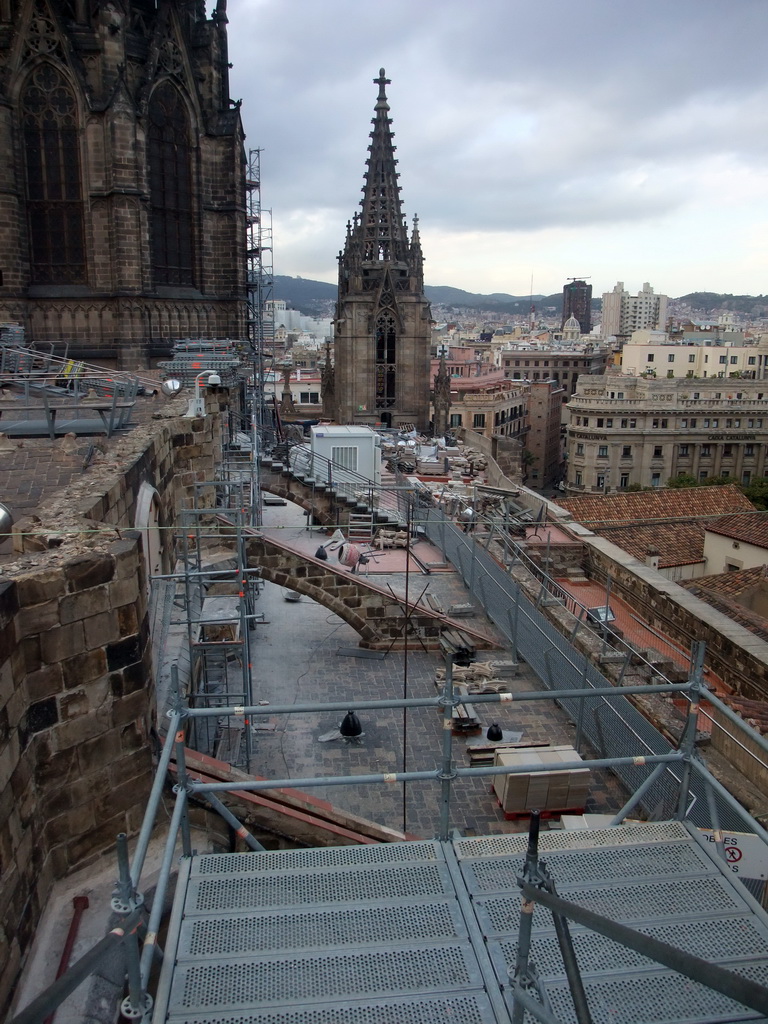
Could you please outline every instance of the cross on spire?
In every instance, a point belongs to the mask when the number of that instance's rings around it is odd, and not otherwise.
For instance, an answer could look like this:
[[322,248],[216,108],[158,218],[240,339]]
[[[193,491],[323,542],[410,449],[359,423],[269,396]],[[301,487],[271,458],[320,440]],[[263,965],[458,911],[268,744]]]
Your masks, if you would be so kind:
[[390,82],[382,68],[374,81],[379,87],[369,149],[363,194],[360,227],[362,235],[362,257],[365,261],[388,262],[406,262],[409,254],[409,242],[407,228],[402,213],[391,122],[385,88]]

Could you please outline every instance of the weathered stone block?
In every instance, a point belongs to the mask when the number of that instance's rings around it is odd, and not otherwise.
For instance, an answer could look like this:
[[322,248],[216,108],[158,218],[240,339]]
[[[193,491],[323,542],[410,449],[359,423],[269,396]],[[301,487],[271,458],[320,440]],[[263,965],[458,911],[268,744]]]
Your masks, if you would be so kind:
[[146,691],[142,688],[113,701],[110,709],[111,713],[111,722],[114,726],[119,727],[143,718],[147,714],[148,696]]
[[113,788],[96,802],[96,810],[97,820],[126,810],[143,800],[143,795],[138,787],[134,778],[129,778]]
[[63,688],[63,677],[61,665],[49,665],[27,676],[25,683],[28,699],[33,702],[57,693]]
[[116,611],[106,611],[83,620],[86,649],[90,651],[99,648],[108,643],[118,639],[120,635]]
[[94,822],[94,803],[85,803],[72,808],[60,815],[50,818],[46,823],[44,830],[45,839],[52,845],[68,840],[71,836],[83,833],[93,828]]
[[23,657],[24,671],[31,672],[38,670],[42,664],[40,637],[36,636],[29,636],[24,639],[20,645],[23,653]]
[[81,772],[85,774],[110,764],[119,752],[120,748],[120,741],[118,733],[114,730],[110,730],[83,742],[78,752],[78,760]]
[[111,608],[115,609],[128,604],[133,604],[137,601],[139,594],[139,580],[138,575],[130,578],[121,580],[113,583],[109,590],[109,603]]
[[122,670],[122,679],[121,696],[126,696],[138,690],[143,690],[150,681],[150,674],[146,669],[143,662],[137,662]]
[[69,689],[81,685],[106,674],[107,670],[106,654],[103,649],[98,648],[77,655],[63,662],[62,667],[63,678],[65,687]]
[[[70,750],[53,752],[48,745],[47,751],[43,757],[37,751],[36,762],[36,778],[38,785],[45,787],[51,781],[57,782],[71,774],[71,770],[75,759],[74,753]],[[49,742],[50,733],[36,738],[45,740]]]
[[127,604],[116,609],[118,636],[123,638],[138,632],[138,619],[135,605],[131,604]]
[[6,662],[11,658],[18,642],[16,633],[15,622],[11,621],[0,627],[0,662]]
[[52,629],[40,634],[40,647],[43,660],[46,664],[59,662],[73,657],[84,650],[84,632],[82,623],[77,622]]
[[20,605],[25,606],[34,605],[53,600],[64,594],[66,590],[66,584],[63,574],[58,570],[41,571],[32,576],[16,579]]
[[64,568],[69,590],[75,592],[97,586],[109,582],[114,576],[114,561],[110,555],[102,554],[91,554],[77,557],[68,563]]
[[106,723],[100,714],[91,713],[66,722],[60,723],[54,734],[54,742],[58,751],[65,751],[73,747],[77,747],[92,739],[97,738],[103,734]]
[[67,788],[70,794],[71,806],[76,806],[80,804],[94,801],[108,794],[112,787],[109,768],[105,768],[99,771],[91,772],[85,777],[77,778],[67,784]]
[[50,697],[31,704],[27,711],[25,718],[25,731],[36,733],[55,725],[59,720],[59,715],[56,698]]
[[63,597],[59,602],[60,620],[62,624],[67,624],[94,616],[107,609],[109,587],[102,585]]
[[97,827],[87,832],[75,833],[74,829],[71,834],[77,837],[67,844],[66,850],[69,861],[74,864],[81,862],[89,855],[98,854],[114,846],[117,834],[125,829],[125,818],[123,814],[117,814],[99,822]]
[[142,653],[139,635],[134,635],[108,645],[106,651],[108,667],[110,671],[116,671],[141,660]]
[[44,603],[21,608],[16,617],[16,636],[20,640],[27,636],[39,633],[50,629],[58,625],[60,621],[59,612],[59,605],[57,599]]
[[59,711],[62,721],[70,720],[86,713],[90,710],[88,696],[84,690],[75,690],[66,694],[59,699]]

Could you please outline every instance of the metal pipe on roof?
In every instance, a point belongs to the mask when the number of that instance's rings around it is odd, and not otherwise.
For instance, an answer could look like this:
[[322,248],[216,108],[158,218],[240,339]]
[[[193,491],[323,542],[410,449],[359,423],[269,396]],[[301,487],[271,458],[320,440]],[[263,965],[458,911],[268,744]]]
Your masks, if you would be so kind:
[[[211,708],[190,708],[183,710],[184,717],[193,718],[230,715],[237,716],[333,712],[350,710],[376,710],[392,708],[441,707],[442,696],[399,699],[327,702],[318,702],[290,705],[247,706],[243,705]],[[619,698],[631,694],[654,694],[687,693],[690,687],[690,683],[675,683],[629,686],[618,688],[612,686],[583,689],[571,689],[536,691],[525,691],[514,694],[507,692],[470,695],[472,703],[500,703],[553,700],[586,697]]]
[[[364,775],[251,780],[241,780],[213,783],[191,782],[188,787],[188,793],[227,792],[253,792],[278,789],[303,789],[326,785],[331,786],[385,784],[420,781],[441,781],[442,768],[432,770],[368,774]],[[684,760],[683,754],[675,751],[670,754],[596,759],[588,761],[583,760],[558,763],[557,770],[561,772],[650,764],[670,764]],[[524,765],[454,768],[457,777],[487,777],[499,775],[534,774],[551,771],[551,765]]]

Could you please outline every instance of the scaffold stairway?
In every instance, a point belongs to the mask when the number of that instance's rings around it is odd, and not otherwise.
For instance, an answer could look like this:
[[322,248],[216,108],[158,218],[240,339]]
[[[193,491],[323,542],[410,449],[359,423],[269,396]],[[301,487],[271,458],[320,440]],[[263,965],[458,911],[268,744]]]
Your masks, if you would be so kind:
[[349,518],[348,533],[350,542],[370,544],[372,540],[374,527],[372,514],[368,512],[366,513],[350,513]]

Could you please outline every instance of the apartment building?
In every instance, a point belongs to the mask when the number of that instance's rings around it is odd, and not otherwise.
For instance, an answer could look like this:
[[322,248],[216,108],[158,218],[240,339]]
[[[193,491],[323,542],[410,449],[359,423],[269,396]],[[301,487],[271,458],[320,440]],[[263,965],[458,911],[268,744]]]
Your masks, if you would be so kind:
[[749,378],[763,380],[768,376],[768,334],[752,339],[739,332],[726,332],[719,334],[683,334],[678,338],[671,338],[663,331],[638,330],[634,332],[618,357],[624,372],[631,374],[654,373],[657,377],[678,378]]
[[463,427],[472,429],[489,438],[500,435],[523,441],[528,429],[528,388],[522,385],[515,387],[512,381],[506,379],[499,370],[495,373],[473,378],[452,378],[450,384],[450,400],[449,427],[456,429]]
[[526,482],[533,488],[545,488],[558,483],[561,479],[563,460],[563,448],[561,440],[561,422],[562,404],[565,393],[563,386],[553,381],[535,381],[530,383],[529,412],[530,429],[526,441],[526,447],[532,459],[528,467]]
[[578,377],[583,374],[598,375],[605,373],[609,354],[608,349],[587,344],[572,348],[529,348],[513,347],[502,350],[500,354],[500,364],[504,371],[505,376],[513,380],[544,381],[554,381],[563,386],[564,398],[575,394]]
[[577,393],[568,404],[570,419],[566,437],[567,487],[569,493],[609,492],[633,487],[664,487],[668,480],[684,473],[700,481],[714,477],[730,478],[744,486],[767,473],[766,450],[768,443],[768,386],[763,381],[718,379],[691,380],[610,374],[582,379]]
[[653,289],[647,281],[637,295],[632,295],[624,288],[624,282],[618,282],[611,292],[603,293],[602,300],[602,317],[601,334],[603,338],[616,337],[630,337],[634,331],[645,329],[664,329],[667,315],[668,296],[655,294]]

